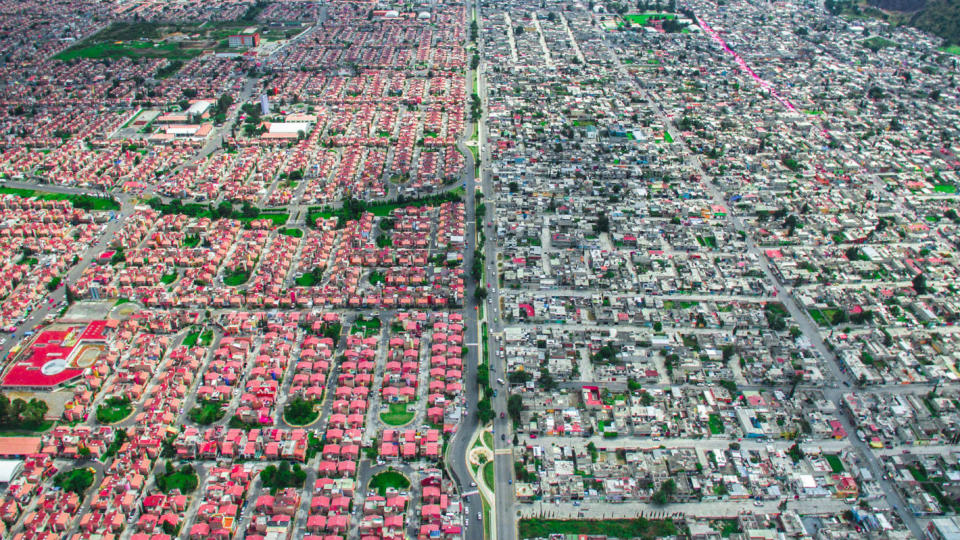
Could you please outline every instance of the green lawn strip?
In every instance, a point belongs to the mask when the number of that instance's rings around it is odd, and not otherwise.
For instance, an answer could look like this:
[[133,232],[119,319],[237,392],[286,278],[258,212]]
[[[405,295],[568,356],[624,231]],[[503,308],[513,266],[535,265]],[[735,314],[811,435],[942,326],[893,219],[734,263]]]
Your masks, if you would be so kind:
[[396,471],[389,470],[375,475],[370,479],[369,488],[377,490],[381,496],[385,496],[387,488],[394,488],[400,491],[405,490],[411,486],[409,479],[401,473]]
[[100,198],[87,195],[70,194],[46,192],[40,190],[5,187],[0,187],[0,194],[12,194],[27,198],[33,197],[42,200],[66,200],[71,202],[76,207],[91,210],[119,210],[120,206],[118,202],[111,198]]
[[268,219],[272,221],[274,226],[280,226],[285,224],[289,219],[289,214],[273,212],[259,212],[256,216],[250,217],[244,217],[234,218],[245,223],[249,223],[255,220],[261,220]]
[[490,461],[483,465],[483,480],[489,490],[493,493],[495,493],[494,466],[494,462]]
[[303,237],[303,230],[296,228],[284,228],[279,231],[280,234],[297,238]]
[[489,365],[489,353],[488,346],[489,348],[488,337],[488,329],[487,324],[485,321],[482,325],[482,341],[483,355],[482,362]]
[[825,458],[831,468],[833,473],[840,473],[845,470],[843,465],[841,461],[837,455],[831,454],[825,454]]
[[[446,202],[460,202],[463,198],[463,191],[461,187],[443,194],[420,198],[401,201],[374,203],[363,203],[362,210],[380,217],[388,216],[395,208],[404,208],[409,206],[418,207],[429,207],[438,206]],[[307,221],[311,227],[318,218],[328,219],[335,216],[340,218],[339,226],[343,227],[350,217],[347,210],[343,208],[335,209],[320,207],[309,207]]]
[[672,520],[649,520],[645,518],[630,519],[582,520],[524,519],[519,520],[519,538],[523,539],[528,538],[548,537],[553,534],[584,535],[604,535],[608,537],[653,539],[676,535],[678,531]]
[[0,437],[11,437],[32,436],[47,431],[52,428],[55,423],[53,420],[45,420],[38,425],[32,428],[25,428],[0,430]]
[[483,443],[491,450],[495,450],[494,445],[494,441],[492,432],[487,431],[483,431]]
[[485,532],[485,538],[489,538],[491,533],[491,506],[486,497],[481,496],[483,512],[483,517]]
[[415,413],[407,410],[407,405],[403,403],[390,403],[389,406],[388,412],[380,414],[380,419],[386,424],[396,426],[405,424],[411,421]]
[[633,24],[644,26],[651,20],[655,20],[676,19],[676,14],[669,13],[647,12],[643,13],[631,13],[623,15],[623,18]]

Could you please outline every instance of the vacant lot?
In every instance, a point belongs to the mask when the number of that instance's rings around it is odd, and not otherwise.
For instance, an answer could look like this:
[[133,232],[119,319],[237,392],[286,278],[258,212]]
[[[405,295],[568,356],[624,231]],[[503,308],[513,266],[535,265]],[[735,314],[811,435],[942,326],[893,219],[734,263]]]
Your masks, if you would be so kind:
[[172,60],[187,60],[197,56],[206,50],[228,50],[227,37],[250,28],[260,31],[263,38],[270,40],[282,39],[299,32],[301,29],[288,29],[281,31],[267,30],[250,21],[226,21],[215,23],[193,24],[181,24],[146,22],[138,23],[116,23],[57,55],[57,59],[68,60],[76,58],[164,58]]
[[637,538],[650,539],[676,535],[677,531],[672,520],[648,520],[644,518],[632,519],[600,520],[557,520],[523,519],[519,521],[519,538],[528,538],[547,537],[551,534],[598,535],[620,538]]

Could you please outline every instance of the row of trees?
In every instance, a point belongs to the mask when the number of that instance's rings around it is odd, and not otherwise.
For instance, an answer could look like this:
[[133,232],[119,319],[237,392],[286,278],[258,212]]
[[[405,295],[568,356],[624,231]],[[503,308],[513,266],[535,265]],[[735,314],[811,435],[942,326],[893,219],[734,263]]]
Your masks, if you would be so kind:
[[12,401],[5,395],[0,394],[0,426],[7,428],[26,429],[34,429],[40,426],[43,422],[45,416],[49,409],[47,403],[39,399],[33,398],[29,401],[17,398]]

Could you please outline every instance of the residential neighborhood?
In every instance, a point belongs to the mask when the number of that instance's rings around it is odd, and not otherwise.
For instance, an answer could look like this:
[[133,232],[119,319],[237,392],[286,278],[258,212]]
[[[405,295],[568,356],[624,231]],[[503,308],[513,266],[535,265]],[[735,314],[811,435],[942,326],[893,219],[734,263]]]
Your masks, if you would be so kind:
[[17,540],[312,539],[607,539],[960,538],[960,298],[957,290],[960,219],[960,36],[926,21],[943,6],[881,0],[478,1],[232,0],[189,2],[67,0],[55,3],[11,2],[0,14],[0,294],[0,536]]

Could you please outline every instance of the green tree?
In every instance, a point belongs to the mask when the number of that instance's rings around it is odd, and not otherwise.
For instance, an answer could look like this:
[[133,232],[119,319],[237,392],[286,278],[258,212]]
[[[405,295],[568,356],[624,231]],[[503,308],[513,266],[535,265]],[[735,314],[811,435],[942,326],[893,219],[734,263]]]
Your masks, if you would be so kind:
[[924,294],[927,292],[927,288],[926,279],[923,273],[918,273],[912,280],[912,284],[914,289],[916,290],[917,294]]
[[221,218],[226,218],[230,217],[233,213],[233,206],[231,202],[227,201],[223,201],[218,205],[216,209],[217,215]]
[[653,504],[661,506],[672,502],[676,487],[675,481],[672,479],[668,479],[662,483],[659,489],[655,492],[651,498]]
[[522,397],[518,394],[512,394],[509,398],[507,404],[507,411],[515,424],[519,424],[521,411],[522,411],[523,403]]

